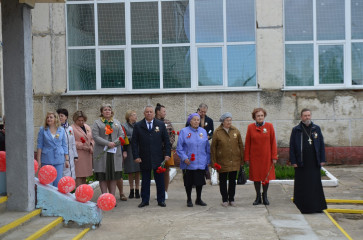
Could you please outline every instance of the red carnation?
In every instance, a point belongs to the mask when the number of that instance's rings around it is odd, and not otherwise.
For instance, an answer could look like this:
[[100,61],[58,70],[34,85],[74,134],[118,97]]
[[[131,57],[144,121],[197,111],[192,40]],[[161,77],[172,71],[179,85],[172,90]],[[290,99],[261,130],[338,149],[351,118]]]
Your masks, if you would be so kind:
[[217,163],[215,163],[214,166],[216,170],[220,170],[221,168],[221,166]]
[[82,136],[80,139],[82,143],[85,143],[86,141]]
[[176,135],[175,134],[175,131],[173,129],[172,134]]
[[192,152],[191,157],[195,157],[195,154],[193,153]]
[[264,180],[263,182],[262,180],[262,185],[267,185],[269,182],[269,180]]
[[177,135],[179,136],[179,131],[177,131]]
[[125,141],[122,137],[119,137],[119,141],[122,147],[123,145],[124,147]]

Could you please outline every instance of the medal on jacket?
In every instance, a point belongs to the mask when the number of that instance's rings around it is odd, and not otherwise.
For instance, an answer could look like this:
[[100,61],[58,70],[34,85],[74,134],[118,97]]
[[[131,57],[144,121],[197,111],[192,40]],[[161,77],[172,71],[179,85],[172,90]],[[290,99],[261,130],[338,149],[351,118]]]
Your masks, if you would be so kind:
[[237,134],[235,132],[233,136],[235,137],[233,138],[237,138]]
[[317,139],[318,137],[318,135],[315,131],[314,133],[314,138]]
[[267,133],[267,129],[265,128],[263,128],[263,133]]
[[199,135],[202,140],[203,137],[203,133],[200,133]]
[[159,132],[159,127],[157,125],[155,128],[155,132]]
[[55,137],[56,138],[58,139],[59,138],[59,134],[56,134]]
[[206,121],[204,126],[207,126],[208,125],[208,121],[207,123]]

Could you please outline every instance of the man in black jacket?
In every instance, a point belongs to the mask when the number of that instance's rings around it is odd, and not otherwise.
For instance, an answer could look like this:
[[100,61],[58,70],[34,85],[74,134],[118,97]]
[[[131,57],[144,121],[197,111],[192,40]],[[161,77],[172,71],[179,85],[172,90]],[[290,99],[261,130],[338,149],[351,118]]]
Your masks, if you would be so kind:
[[[201,103],[198,108],[197,111],[197,112],[200,116],[200,127],[204,128],[206,131],[208,135],[208,139],[211,139],[213,135],[214,129],[214,125],[213,120],[206,115],[208,108],[207,104],[203,103]],[[189,126],[188,122],[187,124],[186,122],[186,127]]]
[[161,165],[164,160],[170,160],[171,148],[167,131],[164,123],[154,118],[154,106],[149,105],[144,108],[144,114],[145,118],[135,124],[132,137],[132,151],[135,162],[139,163],[142,175],[141,197],[143,201],[137,206],[141,208],[149,205],[150,193],[151,170],[153,170],[155,182],[157,187],[157,197],[158,205],[162,207],[166,207],[165,200],[165,196],[164,173],[157,173],[156,170]]

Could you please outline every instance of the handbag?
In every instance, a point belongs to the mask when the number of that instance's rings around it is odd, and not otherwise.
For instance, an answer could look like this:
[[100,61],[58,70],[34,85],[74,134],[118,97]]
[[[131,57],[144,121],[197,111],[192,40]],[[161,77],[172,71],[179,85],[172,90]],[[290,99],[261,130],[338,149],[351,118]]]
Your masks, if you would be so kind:
[[244,170],[243,166],[240,166],[240,169],[238,174],[237,183],[238,185],[242,185],[246,183],[247,181],[246,175]]

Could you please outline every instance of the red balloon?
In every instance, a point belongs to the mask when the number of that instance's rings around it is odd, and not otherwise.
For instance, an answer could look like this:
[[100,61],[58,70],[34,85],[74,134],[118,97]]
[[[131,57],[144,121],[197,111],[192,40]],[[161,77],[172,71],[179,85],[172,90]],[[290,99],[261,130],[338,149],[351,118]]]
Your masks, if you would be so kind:
[[86,202],[92,199],[93,195],[94,192],[92,187],[86,184],[81,184],[83,185],[78,186],[75,192],[75,196],[77,201],[85,203]]
[[48,184],[53,183],[57,176],[57,172],[55,168],[51,165],[46,165],[42,167],[41,167],[38,174],[39,182],[43,184]]
[[70,192],[74,190],[75,188],[75,180],[71,177],[69,176],[65,176],[61,178],[58,183],[58,191],[65,194]]
[[116,199],[113,194],[107,193],[103,193],[105,194],[100,195],[97,201],[97,204],[100,209],[104,211],[108,211],[113,209],[115,207],[116,203]]
[[35,175],[38,170],[38,164],[37,160],[34,159],[34,173]]
[[5,151],[0,151],[0,172],[6,172],[6,155]]

